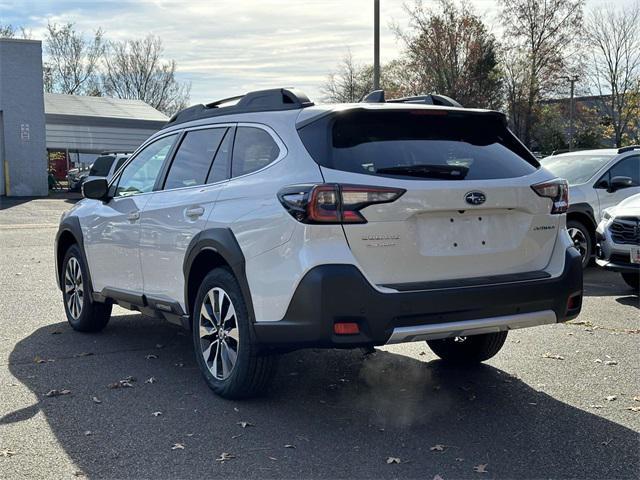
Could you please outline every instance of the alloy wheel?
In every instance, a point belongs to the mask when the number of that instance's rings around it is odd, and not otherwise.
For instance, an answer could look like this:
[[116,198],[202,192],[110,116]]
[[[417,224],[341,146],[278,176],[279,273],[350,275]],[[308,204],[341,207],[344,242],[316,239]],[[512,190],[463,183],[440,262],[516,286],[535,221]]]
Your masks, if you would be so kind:
[[82,272],[78,260],[74,257],[70,257],[65,270],[64,284],[66,299],[68,310],[72,317],[77,320],[81,316],[84,303],[84,294]]
[[573,227],[566,229],[575,247],[579,252],[583,259],[587,253],[587,240],[584,234],[580,229]]
[[228,294],[222,288],[216,287],[208,291],[203,300],[199,317],[199,332],[201,351],[206,365],[212,375],[218,380],[225,380],[231,375],[237,361],[240,338],[236,310]]

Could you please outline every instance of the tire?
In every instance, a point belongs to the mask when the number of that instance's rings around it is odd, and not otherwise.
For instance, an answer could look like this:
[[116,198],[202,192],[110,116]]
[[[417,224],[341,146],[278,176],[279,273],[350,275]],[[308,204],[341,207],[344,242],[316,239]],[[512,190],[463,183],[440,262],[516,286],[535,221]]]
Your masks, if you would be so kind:
[[458,337],[426,341],[428,345],[435,354],[443,360],[455,364],[476,364],[491,358],[497,354],[504,344],[507,337],[507,331],[502,332],[470,336],[468,337]]
[[575,220],[569,220],[567,223],[567,230],[574,244],[582,256],[582,265],[584,269],[590,264],[591,258],[594,250],[592,234],[586,226],[582,222]]
[[621,275],[626,284],[636,291],[640,290],[640,273],[621,273]]
[[112,303],[101,303],[93,301],[87,281],[88,277],[88,269],[77,245],[72,245],[67,251],[62,263],[61,282],[65,312],[69,323],[74,330],[82,332],[97,332],[105,328],[110,319],[112,307]]
[[238,283],[231,271],[226,268],[216,268],[207,275],[200,285],[191,315],[192,335],[197,364],[210,388],[221,397],[229,399],[237,399],[253,397],[263,392],[270,383],[275,372],[276,360],[274,355],[266,356],[260,354],[254,332],[250,324],[247,306]]

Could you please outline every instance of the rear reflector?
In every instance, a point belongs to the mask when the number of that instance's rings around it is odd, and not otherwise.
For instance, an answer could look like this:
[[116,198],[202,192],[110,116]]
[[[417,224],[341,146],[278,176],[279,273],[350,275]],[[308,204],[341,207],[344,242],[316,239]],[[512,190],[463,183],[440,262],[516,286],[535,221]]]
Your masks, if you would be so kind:
[[357,323],[353,322],[340,322],[334,324],[334,333],[338,335],[355,335],[359,333],[359,327]]
[[582,294],[576,294],[570,297],[569,298],[567,304],[567,313],[571,313],[573,311],[581,307],[582,298]]

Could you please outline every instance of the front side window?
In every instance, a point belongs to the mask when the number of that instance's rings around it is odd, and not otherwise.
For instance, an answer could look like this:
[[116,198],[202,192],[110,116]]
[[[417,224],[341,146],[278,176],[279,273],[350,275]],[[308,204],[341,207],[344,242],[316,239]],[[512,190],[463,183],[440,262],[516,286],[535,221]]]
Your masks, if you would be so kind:
[[279,147],[269,133],[262,129],[254,127],[243,127],[237,127],[237,130],[233,149],[232,172],[232,176],[235,177],[256,171],[266,166],[278,158],[280,151]]
[[196,130],[187,132],[179,147],[170,167],[164,186],[165,190],[169,189],[201,185],[205,183],[215,155],[226,132],[227,128],[215,128],[211,129]]
[[633,183],[632,186],[640,186],[640,156],[633,156],[624,159],[619,162],[610,169],[608,178],[609,182],[615,177],[620,176],[631,178]]
[[119,179],[114,197],[126,196],[143,193],[151,192],[153,188],[164,161],[170,151],[177,136],[177,133],[160,139],[147,146],[141,151],[135,157],[124,169]]

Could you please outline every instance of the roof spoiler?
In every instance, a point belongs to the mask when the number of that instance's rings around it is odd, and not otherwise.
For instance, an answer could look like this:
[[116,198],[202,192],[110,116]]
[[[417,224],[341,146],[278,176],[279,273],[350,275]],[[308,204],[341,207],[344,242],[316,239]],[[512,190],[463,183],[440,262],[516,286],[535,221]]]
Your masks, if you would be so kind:
[[409,103],[455,107],[463,107],[460,103],[448,96],[436,94],[430,94],[418,96],[413,96],[386,100],[384,90],[375,90],[364,96],[360,101],[360,103]]

